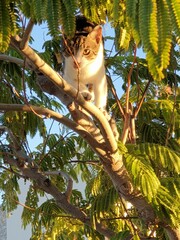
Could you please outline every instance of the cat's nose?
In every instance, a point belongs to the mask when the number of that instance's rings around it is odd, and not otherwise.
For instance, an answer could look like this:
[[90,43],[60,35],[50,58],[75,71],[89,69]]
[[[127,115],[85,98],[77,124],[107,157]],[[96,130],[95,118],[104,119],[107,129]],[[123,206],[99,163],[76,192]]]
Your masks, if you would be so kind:
[[79,69],[80,67],[80,62],[74,61],[74,65],[73,65],[75,69]]

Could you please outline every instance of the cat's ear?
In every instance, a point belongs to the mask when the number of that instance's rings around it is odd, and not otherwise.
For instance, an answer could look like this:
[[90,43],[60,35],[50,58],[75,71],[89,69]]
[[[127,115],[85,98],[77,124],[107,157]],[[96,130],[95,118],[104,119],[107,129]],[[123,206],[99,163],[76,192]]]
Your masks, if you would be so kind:
[[99,24],[98,26],[96,26],[90,34],[89,34],[91,38],[95,39],[98,44],[102,39],[102,28]]

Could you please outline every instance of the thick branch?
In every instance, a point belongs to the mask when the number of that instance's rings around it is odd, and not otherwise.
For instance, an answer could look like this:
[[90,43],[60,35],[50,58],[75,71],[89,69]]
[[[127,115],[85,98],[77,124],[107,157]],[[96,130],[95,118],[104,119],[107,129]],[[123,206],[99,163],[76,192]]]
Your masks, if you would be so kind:
[[[82,211],[78,208],[68,202],[67,197],[62,193],[50,182],[48,181],[47,183],[47,178],[45,177],[41,174],[32,169],[28,168],[24,166],[25,167],[21,167],[20,169],[24,175],[25,175],[36,182],[38,187],[42,189],[47,193],[48,193],[53,196],[60,208],[61,208],[67,213],[71,214],[85,224],[91,227],[92,227],[91,221],[90,220],[83,211]],[[96,228],[97,226],[97,231],[104,235],[105,236],[111,238],[114,234],[112,230],[104,228],[102,224],[97,223]]]
[[[53,196],[57,203],[59,207],[65,211],[65,212],[70,214],[81,221],[83,223],[91,227],[92,227],[92,222],[91,224],[90,218],[87,217],[86,214],[77,207],[69,203],[66,196],[62,193],[49,181],[47,181],[47,178],[37,171],[37,169],[27,167],[26,165],[23,166],[18,164],[18,162],[14,162],[14,166],[15,164],[25,176],[30,179],[35,181],[38,187],[38,188],[42,189],[47,193]],[[113,236],[114,232],[110,229],[106,229],[102,224],[97,223],[96,227],[98,232],[109,238]]]
[[[50,117],[63,124],[75,131],[79,134],[84,137],[84,138],[98,155],[101,157],[102,163],[105,169],[111,178],[115,187],[121,196],[122,197],[133,204],[138,210],[140,214],[146,221],[153,222],[155,217],[154,212],[152,208],[146,201],[139,192],[135,191],[132,186],[131,181],[125,168],[122,160],[122,156],[119,155],[118,152],[112,155],[106,150],[105,146],[101,144],[96,142],[94,138],[81,127],[74,122],[66,118],[60,114],[55,112],[51,110],[38,107],[31,106],[34,110],[36,112],[45,116]],[[31,111],[31,109],[26,105],[0,104],[0,110]]]
[[71,195],[72,194],[73,182],[72,178],[66,173],[62,171],[58,170],[60,171],[47,171],[43,173],[46,175],[50,175],[48,176],[53,175],[57,175],[55,176],[59,175],[63,177],[67,180],[67,188],[65,194],[69,203]]
[[74,102],[68,106],[68,108],[70,112],[72,117],[75,121],[78,124],[84,127],[86,130],[87,131],[100,143],[103,143],[104,141],[103,137],[100,131],[96,126],[94,122],[87,113],[86,111],[86,113],[82,111],[83,109],[80,111],[77,106],[75,106]]
[[81,136],[87,141],[97,154],[101,156],[102,157],[106,155],[106,153],[103,149],[103,148],[104,147],[100,148],[99,143],[99,141],[97,142],[95,137],[93,136],[87,131],[82,127],[73,121],[56,112],[53,111],[46,108],[35,106],[30,105],[30,108],[28,105],[14,104],[0,104],[0,111],[22,111],[29,112],[33,111],[30,109],[33,109],[38,115],[42,115],[48,118],[51,118],[63,124],[77,133]]

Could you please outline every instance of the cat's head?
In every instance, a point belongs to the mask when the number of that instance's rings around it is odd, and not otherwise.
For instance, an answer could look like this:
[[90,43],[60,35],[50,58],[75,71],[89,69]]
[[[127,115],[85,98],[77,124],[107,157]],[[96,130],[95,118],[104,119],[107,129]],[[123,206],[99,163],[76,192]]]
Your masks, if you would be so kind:
[[82,68],[89,64],[99,55],[99,51],[102,51],[102,26],[98,25],[94,27],[90,33],[83,34],[79,33],[75,34],[74,38],[70,40],[66,39],[64,43],[64,52],[63,54],[65,58],[65,65],[67,60],[72,65],[74,69]]

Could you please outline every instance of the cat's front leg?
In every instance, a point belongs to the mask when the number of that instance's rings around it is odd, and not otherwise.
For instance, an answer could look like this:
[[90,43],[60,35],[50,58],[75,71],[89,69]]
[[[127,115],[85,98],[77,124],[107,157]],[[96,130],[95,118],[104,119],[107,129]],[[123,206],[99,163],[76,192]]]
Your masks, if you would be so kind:
[[95,81],[94,86],[95,103],[96,107],[98,107],[101,111],[102,109],[102,111],[106,109],[107,99],[107,82],[105,74],[102,78]]
[[84,97],[86,101],[90,101],[92,102],[94,101],[94,97],[93,84],[89,84],[85,85],[81,83],[80,86],[80,91],[83,96]]

